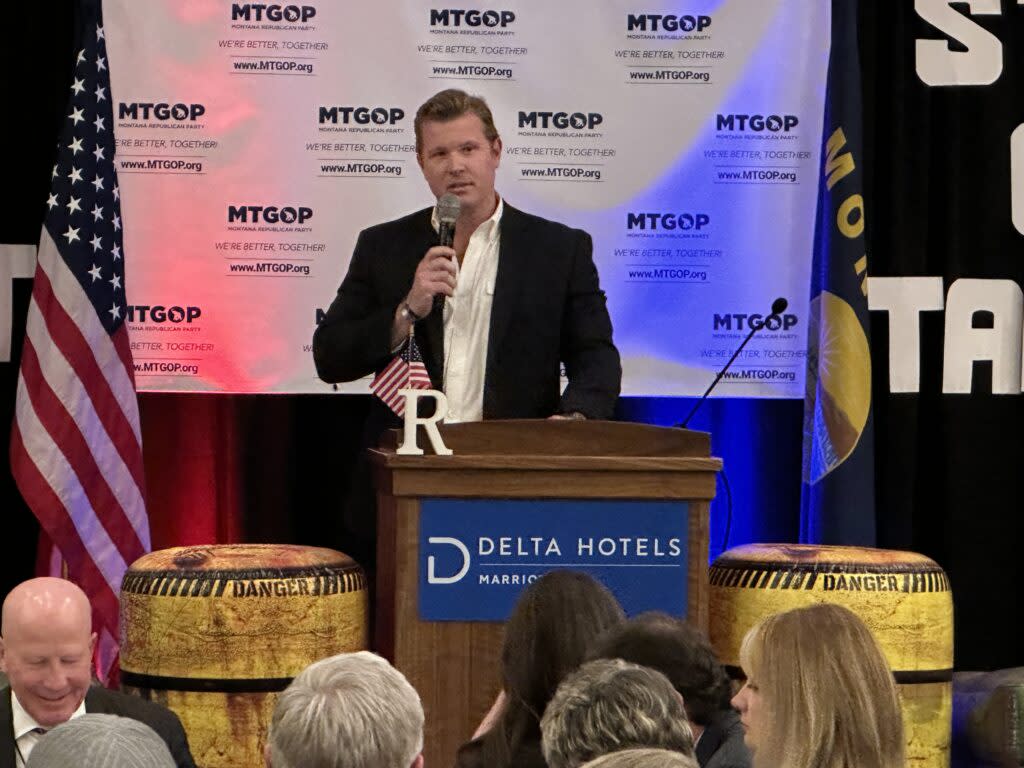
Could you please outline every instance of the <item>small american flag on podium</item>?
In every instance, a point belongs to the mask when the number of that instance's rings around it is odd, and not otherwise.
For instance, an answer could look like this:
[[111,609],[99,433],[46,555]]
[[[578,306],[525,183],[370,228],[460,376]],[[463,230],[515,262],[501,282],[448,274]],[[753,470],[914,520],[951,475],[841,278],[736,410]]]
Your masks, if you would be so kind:
[[431,389],[432,383],[415,340],[411,332],[399,351],[386,367],[375,377],[371,384],[371,391],[379,398],[400,418],[404,416],[405,408],[405,398],[398,393],[403,389]]

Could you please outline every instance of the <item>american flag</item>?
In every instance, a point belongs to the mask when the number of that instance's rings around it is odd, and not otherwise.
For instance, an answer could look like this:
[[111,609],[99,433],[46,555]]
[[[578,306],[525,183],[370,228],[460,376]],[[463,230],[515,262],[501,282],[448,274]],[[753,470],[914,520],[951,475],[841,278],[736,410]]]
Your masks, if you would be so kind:
[[67,577],[82,587],[90,599],[99,640],[96,668],[105,680],[117,653],[119,586],[127,565],[150,549],[138,408],[127,331],[120,196],[113,160],[115,146],[107,55],[97,2],[95,23],[87,24],[75,65],[67,115],[63,125],[40,242],[20,370],[10,452],[12,472],[19,489],[66,564]]
[[406,402],[404,397],[398,393],[403,389],[430,389],[432,385],[414,336],[411,332],[402,348],[390,362],[374,379],[371,384],[371,391],[400,417],[404,415]]

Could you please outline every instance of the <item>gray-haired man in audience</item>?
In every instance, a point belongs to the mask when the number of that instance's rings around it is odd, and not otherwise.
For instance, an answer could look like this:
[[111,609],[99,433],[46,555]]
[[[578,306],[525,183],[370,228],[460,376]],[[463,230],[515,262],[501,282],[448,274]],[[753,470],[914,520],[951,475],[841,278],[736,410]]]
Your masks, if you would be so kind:
[[317,661],[302,671],[280,696],[274,710],[265,755],[269,768],[302,768],[306,766],[330,766],[334,768],[422,768],[424,714],[418,694],[405,677],[381,657],[366,651],[338,655]]
[[587,763],[580,768],[699,768],[696,759],[679,753],[661,749],[640,748],[623,750],[605,755]]
[[670,750],[694,757],[693,737],[686,717],[682,698],[662,673],[617,659],[604,659],[587,663],[564,679],[545,711],[541,724],[543,754],[549,768],[575,768],[599,756],[630,748],[651,747]]
[[87,713],[57,726],[45,735],[34,748],[27,762],[27,768],[175,768],[175,762],[167,745],[153,729],[144,723],[127,717],[98,713]]
[[751,768],[751,755],[744,743],[744,731],[737,712],[729,705],[732,694],[729,679],[705,636],[682,620],[662,613],[651,612],[643,614],[607,632],[601,636],[589,654],[589,658],[618,658],[657,670],[665,675],[684,699],[689,722],[696,738],[695,753],[701,768]]

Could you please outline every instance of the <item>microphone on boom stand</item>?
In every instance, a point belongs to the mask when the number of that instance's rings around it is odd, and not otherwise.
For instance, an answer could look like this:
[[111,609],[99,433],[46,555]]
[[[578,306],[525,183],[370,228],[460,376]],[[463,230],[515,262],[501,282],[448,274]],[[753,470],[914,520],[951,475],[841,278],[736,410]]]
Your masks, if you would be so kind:
[[764,318],[763,322],[753,326],[725,365],[716,376],[710,385],[683,421],[674,426],[680,428],[685,428],[695,413],[701,406],[746,345],[757,332],[767,324],[770,319],[777,318],[788,306],[788,301],[783,297],[779,297],[772,303],[770,314]]
[[[788,301],[783,297],[778,297],[772,304],[770,314],[764,318],[763,322],[752,327],[742,342],[683,421],[675,426],[679,428],[685,428],[697,411],[752,337],[773,317],[777,318],[788,308]],[[723,550],[727,549],[731,527],[732,513],[732,498],[731,491],[724,467],[720,474],[726,494],[727,509],[726,514],[726,524],[722,548]]]

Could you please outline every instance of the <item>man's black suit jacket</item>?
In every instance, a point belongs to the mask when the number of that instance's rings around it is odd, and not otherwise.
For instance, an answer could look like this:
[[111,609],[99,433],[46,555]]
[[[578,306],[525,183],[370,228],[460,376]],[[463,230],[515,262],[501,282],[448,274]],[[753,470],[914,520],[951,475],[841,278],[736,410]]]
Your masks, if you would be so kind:
[[[577,411],[590,418],[611,418],[619,392],[621,377],[620,357],[612,341],[611,323],[593,259],[591,238],[586,232],[519,211],[505,203],[500,226],[499,264],[494,292],[485,372],[483,418],[539,418]],[[319,376],[327,382],[352,381],[384,368],[392,357],[390,335],[395,312],[410,290],[417,265],[438,237],[431,224],[430,207],[411,215],[364,230],[358,238],[349,270],[314,337],[313,350]],[[443,330],[441,313],[436,309],[415,327],[416,340],[435,388],[441,389],[443,378]],[[564,363],[569,384],[560,398],[560,362]]]
[[696,746],[696,757],[701,768],[751,768],[752,758],[744,740],[744,732],[737,712],[730,708],[717,713],[710,724],[705,729]]
[[[110,690],[94,685],[88,691],[85,700],[86,712],[110,714],[131,718],[150,726],[167,744],[178,768],[196,768],[194,763],[181,722],[175,714],[161,705],[130,695]],[[10,687],[5,687],[0,690],[0,768],[15,768],[16,762]]]

